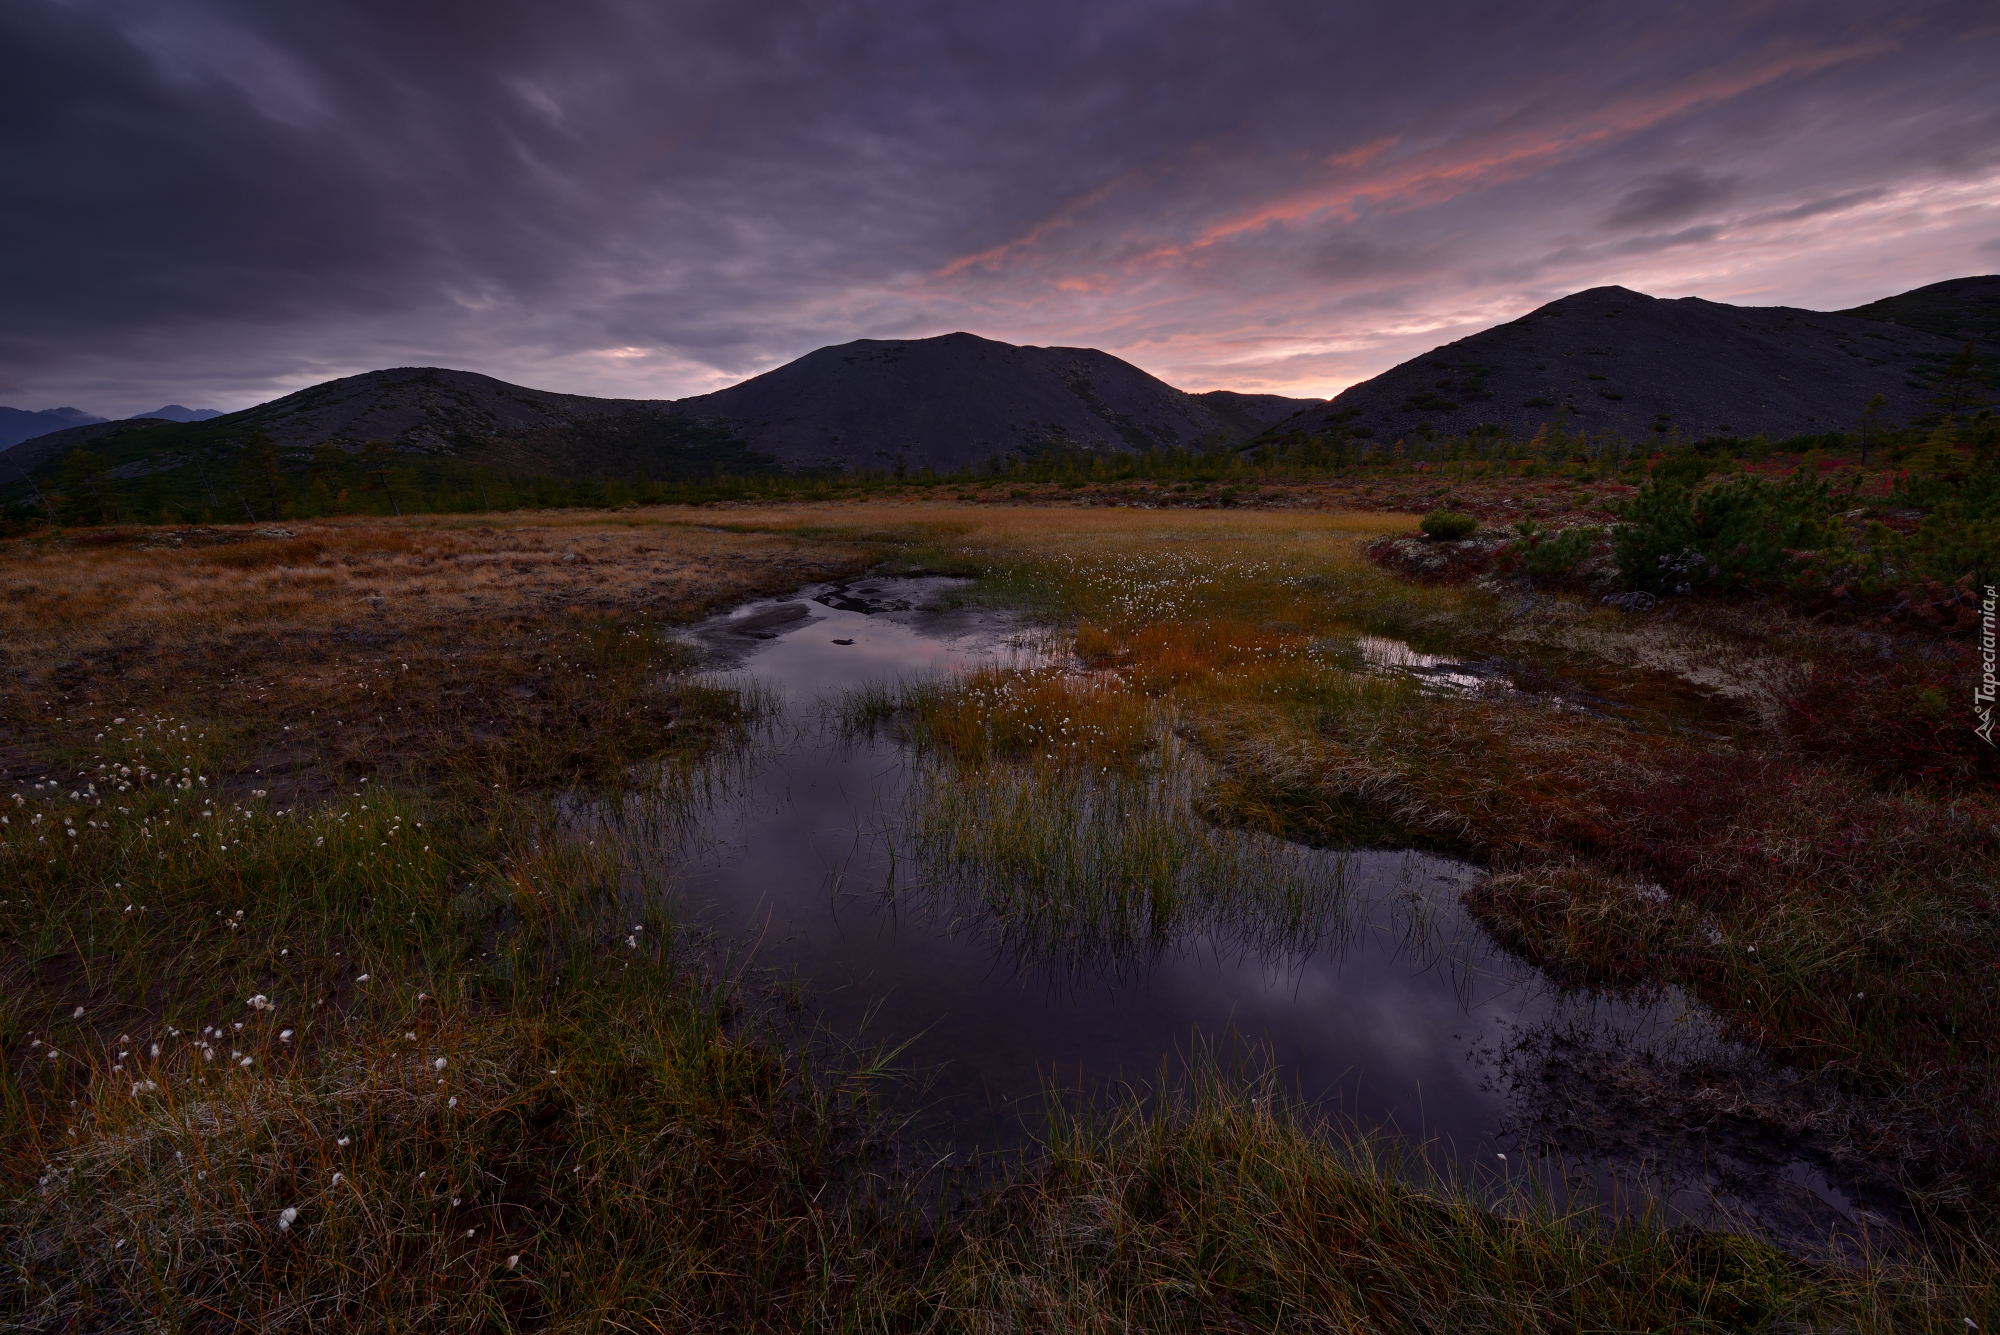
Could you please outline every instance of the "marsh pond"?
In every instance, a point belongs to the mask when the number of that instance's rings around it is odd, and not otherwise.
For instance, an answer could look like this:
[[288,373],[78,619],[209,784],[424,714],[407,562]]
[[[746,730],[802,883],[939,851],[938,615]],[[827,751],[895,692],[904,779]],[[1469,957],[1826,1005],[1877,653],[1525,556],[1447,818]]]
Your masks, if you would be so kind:
[[[1548,1200],[1750,1231],[1811,1251],[1892,1223],[1788,1148],[1650,1120],[1602,1088],[1604,1073],[1750,1059],[1673,989],[1634,998],[1563,989],[1492,941],[1459,901],[1481,867],[1421,849],[1311,847],[1216,823],[1201,814],[1206,763],[1160,719],[1143,761],[1130,765],[1053,764],[993,757],[967,766],[910,721],[911,703],[1001,689],[1024,673],[1045,690],[1089,690],[1089,673],[1020,615],[967,600],[968,580],[888,577],[814,586],[738,607],[688,630],[712,671],[753,703],[749,742],[590,817],[618,846],[630,895],[704,936],[718,956],[803,1000],[827,1035],[894,1056],[893,1102],[917,1157],[935,1164],[1031,1150],[1053,1098],[1072,1108],[1158,1092],[1199,1060],[1275,1087],[1400,1156],[1407,1172],[1449,1178],[1494,1202]],[[1358,651],[1382,672],[1421,671],[1430,690],[1479,680],[1369,640]]]

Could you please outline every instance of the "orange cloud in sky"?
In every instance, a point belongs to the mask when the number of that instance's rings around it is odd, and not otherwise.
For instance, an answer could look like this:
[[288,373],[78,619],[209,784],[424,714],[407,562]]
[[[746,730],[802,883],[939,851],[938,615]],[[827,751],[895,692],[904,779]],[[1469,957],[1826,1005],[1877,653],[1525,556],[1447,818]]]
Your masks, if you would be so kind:
[[[1388,136],[1324,160],[1337,182],[1269,201],[1208,227],[1187,243],[1155,245],[1125,259],[1119,267],[1129,271],[1185,257],[1245,233],[1323,215],[1353,222],[1364,206],[1394,204],[1407,208],[1444,203],[1463,194],[1516,181],[1607,142],[1651,129],[1674,117],[1741,94],[1782,78],[1808,73],[1886,49],[1891,44],[1880,39],[1769,61],[1747,70],[1709,73],[1659,97],[1614,102],[1590,123],[1539,135],[1518,135],[1494,141],[1478,136],[1419,152],[1375,176],[1368,175],[1402,140]],[[1114,194],[1116,181],[1071,204],[1018,239],[951,262],[933,273],[932,280],[949,280],[975,267],[997,272],[1007,261],[1033,250],[1051,233],[1080,224],[1084,211]],[[1105,291],[1102,278],[1081,279],[1072,275],[1056,280],[1059,291]]]

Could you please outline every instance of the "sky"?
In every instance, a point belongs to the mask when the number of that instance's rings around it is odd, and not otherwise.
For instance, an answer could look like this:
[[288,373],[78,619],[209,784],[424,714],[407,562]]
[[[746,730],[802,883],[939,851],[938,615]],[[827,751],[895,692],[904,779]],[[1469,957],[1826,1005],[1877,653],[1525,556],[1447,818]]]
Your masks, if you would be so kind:
[[1585,287],[1616,283],[1655,295],[1832,310],[1945,278],[2000,271],[2000,6],[1978,2],[1374,3],[1333,0],[908,0],[564,0],[8,0],[0,25],[0,404],[123,415],[163,404],[236,409],[330,378],[393,365],[455,366],[545,390],[668,399],[721,388],[829,343],[967,331],[1012,343],[1101,347],[1182,388],[1326,396],[1432,347]]

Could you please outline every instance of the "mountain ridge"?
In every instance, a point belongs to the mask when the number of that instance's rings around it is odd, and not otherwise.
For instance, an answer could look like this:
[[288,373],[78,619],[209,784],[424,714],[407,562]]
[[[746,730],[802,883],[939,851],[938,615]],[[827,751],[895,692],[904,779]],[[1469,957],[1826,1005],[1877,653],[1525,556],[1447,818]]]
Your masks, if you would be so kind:
[[1562,411],[1574,425],[1590,432],[1618,431],[1637,438],[1677,429],[1684,435],[1792,436],[1850,429],[1873,394],[1884,395],[1888,419],[1901,422],[1922,412],[1932,388],[1922,382],[1961,348],[1959,341],[1877,318],[1784,307],[1740,307],[1698,298],[1657,298],[1612,284],[1569,294],[1515,319],[1433,348],[1288,419],[1274,430],[1311,434],[1363,428],[1383,440],[1410,435],[1450,435],[1495,428],[1526,435]]
[[1243,439],[1262,427],[1244,424],[1241,410],[1224,412],[1099,349],[1006,344],[961,331],[922,340],[858,340],[822,348],[729,388],[675,402],[675,410],[728,423],[756,449],[795,467],[859,466],[958,469],[1001,455],[1065,446],[1094,451],[1184,447]]
[[1189,394],[1100,349],[1011,345],[961,331],[922,340],[857,340],[824,348],[721,391],[682,399],[612,399],[532,389],[475,372],[431,367],[388,368],[317,384],[242,411],[185,423],[153,416],[107,422],[65,408],[43,414],[86,419],[0,450],[10,472],[48,470],[69,447],[89,444],[121,478],[229,464],[251,431],[266,432],[293,466],[324,443],[353,455],[366,440],[390,439],[404,455],[508,472],[574,479],[643,476],[657,480],[857,468],[953,470],[1049,449],[1107,452],[1165,447],[1236,448],[1275,435],[1345,433],[1379,440],[1500,429],[1524,436],[1560,412],[1589,432],[1767,435],[1777,438],[1849,428],[1872,394],[1883,393],[1891,420],[1906,420],[1925,406],[1931,377],[1963,344],[1933,329],[1999,341],[2000,277],[1980,276],[1939,282],[1841,313],[1658,298],[1613,285],[1584,290],[1425,353],[1324,401],[1216,390]]

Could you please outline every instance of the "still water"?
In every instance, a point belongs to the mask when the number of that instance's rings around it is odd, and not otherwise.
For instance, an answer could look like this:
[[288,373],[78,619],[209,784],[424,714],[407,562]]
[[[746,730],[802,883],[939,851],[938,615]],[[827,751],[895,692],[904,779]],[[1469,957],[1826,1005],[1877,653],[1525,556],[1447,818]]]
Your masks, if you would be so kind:
[[948,876],[920,855],[925,765],[889,728],[843,729],[829,706],[854,689],[996,664],[1051,665],[1034,628],[1000,613],[948,605],[957,580],[869,579],[757,602],[694,628],[692,636],[720,669],[776,701],[752,746],[700,774],[697,799],[671,820],[647,817],[642,799],[611,825],[629,867],[673,898],[678,918],[701,924],[738,957],[796,982],[831,1032],[868,1044],[903,1045],[898,1064],[915,1074],[913,1135],[945,1155],[1016,1149],[1032,1139],[1049,1093],[1071,1099],[1152,1084],[1198,1050],[1274,1073],[1288,1089],[1355,1125],[1423,1146],[1430,1167],[1497,1193],[1524,1187],[1603,1201],[1657,1200],[1675,1217],[1751,1217],[1781,1233],[1818,1233],[1861,1216],[1851,1201],[1805,1161],[1724,1162],[1704,1144],[1647,1145],[1639,1161],[1613,1163],[1515,1134],[1538,1113],[1522,1101],[1567,1101],[1529,1055],[1554,1034],[1632,1050],[1715,1049],[1709,1025],[1672,993],[1645,1005],[1563,992],[1495,945],[1458,903],[1477,867],[1417,851],[1320,851],[1202,825],[1202,838],[1229,857],[1246,893],[1275,876],[1334,886],[1307,923],[1234,922],[1227,910],[1187,916],[1166,931],[1051,942],[984,911],[962,868]]

